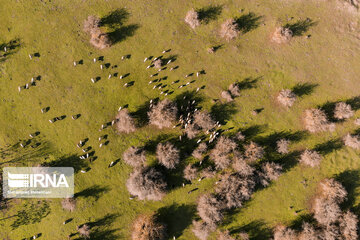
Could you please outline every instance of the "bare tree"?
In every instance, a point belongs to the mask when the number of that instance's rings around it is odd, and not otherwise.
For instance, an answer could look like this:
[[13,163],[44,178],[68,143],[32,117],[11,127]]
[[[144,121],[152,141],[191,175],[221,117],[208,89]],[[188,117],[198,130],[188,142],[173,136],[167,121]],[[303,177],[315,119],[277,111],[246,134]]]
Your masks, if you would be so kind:
[[158,59],[153,62],[155,68],[160,69],[162,66],[163,65],[162,60],[161,58]]
[[76,200],[73,198],[66,198],[62,200],[61,203],[63,209],[71,212],[75,210],[76,206]]
[[271,39],[274,42],[279,44],[284,43],[286,43],[290,41],[293,36],[293,32],[288,28],[281,27],[277,27],[274,32]]
[[176,120],[177,114],[177,108],[173,102],[168,99],[164,99],[164,100],[160,102],[156,105],[152,107],[148,113],[149,121],[150,119],[150,124],[154,125],[161,129],[165,127],[166,128],[171,127],[173,122]]
[[297,239],[297,235],[295,231],[282,225],[279,225],[275,227],[274,232],[274,240],[295,240]]
[[198,147],[193,151],[192,156],[197,159],[201,160],[203,158],[203,154],[207,151],[207,147],[206,143],[202,142],[204,143],[200,143]]
[[84,237],[86,239],[90,238],[90,232],[91,234],[90,228],[87,224],[83,224],[81,227],[77,227],[78,233],[79,231],[80,236]]
[[189,164],[185,167],[183,174],[184,174],[184,178],[189,181],[190,181],[194,180],[197,176],[197,170],[193,165]]
[[282,89],[277,97],[278,102],[284,106],[289,108],[293,105],[296,100],[296,95],[289,89]]
[[145,162],[146,162],[146,158],[144,149],[132,146],[131,145],[123,154],[123,158],[125,162],[126,163],[133,167],[139,167],[144,166]]
[[354,240],[358,239],[358,220],[356,215],[349,211],[345,212],[340,219],[340,228],[341,236],[342,234],[344,240]]
[[251,141],[248,145],[245,145],[245,150],[244,154],[246,161],[252,163],[262,158],[263,158],[265,152],[264,151],[263,147],[260,146],[256,143]]
[[337,203],[341,203],[342,202],[346,199],[347,193],[345,189],[340,183],[335,180],[331,178],[331,179],[326,178],[319,183],[318,188],[318,197],[322,198],[323,199],[329,199]]
[[226,40],[229,41],[237,37],[239,33],[238,25],[234,19],[229,19],[225,21],[221,26],[220,32],[220,36]]
[[237,240],[231,236],[228,230],[224,230],[226,231],[219,231],[218,234],[218,240]]
[[223,215],[222,210],[223,208],[221,203],[214,195],[206,194],[205,194],[199,197],[197,208],[198,213],[201,218],[210,228],[211,229],[215,229],[217,224],[223,219]]
[[360,126],[360,118],[357,118],[354,122],[355,125]]
[[200,173],[202,177],[211,178],[215,176],[216,174],[215,168],[214,170],[213,167],[209,166],[209,167],[203,169]]
[[318,152],[306,149],[301,155],[299,161],[302,164],[306,166],[314,167],[320,165],[320,163],[322,159],[322,157]]
[[360,149],[360,137],[357,135],[352,135],[348,133],[343,139],[345,145],[352,148],[356,149]]
[[213,120],[211,116],[208,112],[204,110],[205,111],[196,111],[194,114],[194,123],[200,127],[203,131],[208,131],[214,128],[216,125],[215,121]]
[[91,37],[90,42],[92,45],[100,49],[103,49],[111,46],[111,41],[107,33],[105,33],[101,30],[100,25],[100,20],[98,17],[94,16],[88,16],[84,23],[84,31],[90,34]]
[[214,229],[212,228],[206,223],[202,221],[193,221],[192,224],[193,224],[192,231],[197,238],[201,240],[207,240],[207,239],[209,235]]
[[127,109],[123,109],[117,113],[116,118],[116,125],[115,125],[118,132],[123,133],[127,133],[127,134],[135,131],[136,129],[135,124],[133,119],[129,114],[128,110]]
[[347,119],[353,116],[354,115],[354,111],[352,109],[350,105],[343,102],[338,102],[340,103],[336,103],[334,113],[334,117],[337,119],[341,120],[343,119]]
[[314,213],[314,217],[317,221],[320,224],[324,226],[328,226],[333,223],[337,221],[341,215],[341,211],[340,208],[337,203],[330,199],[315,198],[313,202],[312,207],[312,212]]
[[240,90],[239,85],[238,83],[234,83],[228,86],[230,87],[228,89],[230,93],[233,98],[240,96]]
[[232,166],[235,171],[242,176],[246,177],[248,176],[252,176],[254,173],[255,169],[249,165],[241,154],[236,152],[237,153],[234,153],[233,163]]
[[188,11],[185,17],[185,22],[190,25],[190,27],[194,29],[198,26],[200,26],[200,22],[198,13],[193,9],[192,9]]
[[230,92],[227,90],[221,92],[221,97],[225,99],[227,102],[231,102],[233,101],[233,97],[232,97]]
[[222,181],[218,184],[216,188],[216,192],[224,204],[224,206],[228,209],[236,207],[242,207],[243,202],[250,199],[255,187],[255,182],[251,176],[244,177],[239,174],[235,173],[230,175],[225,175],[222,177]]
[[302,231],[299,233],[298,240],[316,240],[321,239],[320,236],[319,232],[314,229],[314,228],[311,224],[304,222],[302,226]]
[[305,110],[305,117],[304,119],[305,123],[305,127],[308,131],[312,133],[324,131],[334,131],[335,129],[335,124],[329,122],[324,111],[323,111],[319,109],[309,109]]
[[170,169],[174,169],[179,162],[180,158],[179,154],[179,150],[172,144],[169,142],[165,142],[167,143],[159,143],[157,146],[156,152],[156,156],[160,164],[161,164],[167,168]]
[[276,142],[277,146],[277,152],[281,154],[285,154],[289,153],[288,146],[290,143],[290,141],[285,139],[281,139]]
[[278,178],[281,174],[282,168],[280,164],[266,162],[266,163],[263,164],[261,168],[261,172],[259,172],[259,182],[265,187],[269,185],[271,181],[277,180]]
[[127,181],[126,185],[128,190],[132,195],[137,196],[141,200],[161,200],[165,193],[166,187],[167,185],[162,174],[153,168],[147,167],[141,169],[137,169],[132,173]]
[[84,32],[91,34],[95,32],[99,31],[100,25],[100,19],[98,17],[94,16],[88,16],[88,18],[84,21],[84,25],[83,28]]
[[228,167],[231,163],[231,160],[228,155],[234,151],[236,149],[237,145],[234,141],[227,137],[223,136],[221,136],[217,141],[215,148],[213,148],[211,152],[210,157],[215,163],[216,167],[220,169],[224,169]]
[[240,131],[235,134],[235,139],[238,141],[244,141],[245,139],[245,137],[242,132],[241,133]]
[[165,240],[166,238],[166,230],[165,225],[159,223],[155,216],[153,214],[150,214],[146,215],[141,215],[135,219],[134,223],[133,224],[132,236],[132,240]]

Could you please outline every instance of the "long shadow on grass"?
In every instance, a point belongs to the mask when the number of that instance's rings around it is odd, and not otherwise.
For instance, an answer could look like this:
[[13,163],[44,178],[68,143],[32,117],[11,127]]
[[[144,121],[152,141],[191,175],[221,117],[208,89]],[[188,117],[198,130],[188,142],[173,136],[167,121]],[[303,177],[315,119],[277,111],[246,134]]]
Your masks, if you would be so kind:
[[69,155],[71,156],[64,156],[53,161],[49,162],[42,163],[42,166],[45,167],[72,167],[74,168],[74,172],[76,173],[82,169],[84,169],[88,168],[89,164],[86,160],[81,159],[80,160],[78,156],[74,155]]
[[319,108],[323,110],[326,114],[329,120],[333,122],[343,122],[344,120],[345,119],[340,120],[335,118],[334,115],[336,104],[340,102],[345,102],[345,103],[350,105],[352,109],[352,110],[356,111],[356,110],[360,109],[360,96],[358,96],[342,101],[337,101],[329,102],[329,101],[324,104],[319,106]]
[[271,239],[272,233],[271,229],[270,229],[266,227],[264,222],[259,220],[255,221],[253,221],[247,224],[240,227],[234,227],[229,229],[231,235],[235,235],[244,232],[248,233],[251,240],[260,240]]
[[213,20],[216,20],[221,13],[222,11],[223,6],[221,5],[210,5],[197,10],[199,20],[203,23],[206,24]]
[[332,152],[340,149],[343,147],[343,143],[341,139],[337,138],[338,139],[333,139],[325,142],[323,143],[317,144],[314,149],[314,150],[318,152],[322,155],[326,155],[332,153]]
[[293,87],[292,90],[292,91],[296,96],[301,97],[305,96],[306,95],[310,95],[318,85],[319,84],[305,83],[299,83]]
[[27,202],[21,210],[17,212],[15,221],[10,226],[14,229],[24,225],[27,225],[41,222],[41,220],[50,214],[51,210],[49,204],[44,200],[40,201],[35,202],[37,203],[31,202]]
[[245,14],[235,19],[235,23],[236,22],[238,26],[238,30],[242,32],[242,33],[246,33],[251,31],[255,29],[260,26],[260,21],[262,18],[262,16],[258,16],[254,13],[250,12],[251,13]]
[[94,185],[94,186],[87,188],[81,191],[74,194],[74,198],[79,198],[81,197],[86,198],[90,197],[96,199],[94,200],[98,200],[100,197],[102,195],[109,191],[111,189],[107,186],[103,186],[105,187],[98,185]]
[[[335,179],[341,183],[343,185],[347,192],[347,199],[341,204],[341,208],[346,210],[351,209],[352,209],[355,203],[356,198],[358,194],[357,193],[359,189],[360,185],[360,171],[358,170],[345,170],[345,171],[335,176]],[[360,211],[354,211],[359,215]]]
[[[10,56],[18,51],[20,47],[20,43],[19,39],[15,39],[6,43],[0,44],[0,62],[2,62],[4,61]],[[5,50],[6,47],[6,52]]]
[[194,205],[188,205],[182,204],[180,205],[175,203],[175,204],[161,208],[158,210],[157,215],[159,221],[165,223],[167,226],[167,230],[168,236],[174,236],[177,238],[182,235],[183,231],[191,224],[192,220],[195,215],[196,211],[196,206]]
[[291,30],[293,34],[293,36],[301,36],[306,32],[310,29],[309,28],[317,24],[315,22],[308,18],[309,19],[304,20],[300,20],[295,23],[290,24],[290,23],[287,24],[283,27],[286,28],[287,28]]
[[214,119],[215,121],[219,121],[219,123],[223,125],[226,124],[227,121],[230,120],[233,115],[237,113],[237,108],[235,104],[233,103],[215,103],[211,108],[210,114]]

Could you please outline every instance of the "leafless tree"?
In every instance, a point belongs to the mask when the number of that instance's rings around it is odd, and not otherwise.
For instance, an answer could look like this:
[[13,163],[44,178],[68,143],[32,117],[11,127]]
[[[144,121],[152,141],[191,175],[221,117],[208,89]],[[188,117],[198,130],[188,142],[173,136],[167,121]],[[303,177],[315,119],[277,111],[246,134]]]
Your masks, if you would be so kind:
[[281,139],[276,142],[277,146],[277,152],[281,154],[285,154],[289,153],[288,146],[290,143],[290,141],[285,139]]
[[343,139],[345,145],[352,148],[356,149],[360,149],[360,137],[357,135],[355,135],[347,134]]
[[184,178],[189,181],[190,181],[194,180],[197,176],[197,170],[193,165],[189,164],[185,167],[183,174],[184,174]]
[[263,164],[261,168],[261,172],[259,174],[259,183],[265,187],[269,185],[271,181],[277,180],[278,178],[281,174],[282,168],[280,164],[266,162],[266,163]]
[[194,117],[194,124],[198,125],[203,131],[207,131],[212,129],[214,128],[216,124],[214,120],[213,120],[211,116],[208,112],[204,110],[205,111],[199,111],[195,112]]
[[76,206],[76,200],[73,198],[66,198],[61,201],[62,208],[66,210],[71,212],[75,210]]
[[185,17],[185,22],[190,25],[190,27],[194,29],[198,26],[200,26],[200,22],[198,13],[193,9],[192,9],[188,11]]
[[233,97],[232,97],[230,92],[227,90],[221,92],[221,97],[225,99],[227,102],[231,102],[233,101]]
[[162,60],[161,58],[158,59],[153,62],[155,68],[160,69],[162,66],[163,65]]
[[246,161],[252,163],[262,158],[263,158],[265,152],[264,151],[263,147],[260,146],[256,143],[251,141],[249,144],[244,146],[245,150],[244,154]]
[[275,227],[274,232],[274,240],[295,240],[297,239],[297,235],[295,231],[282,225],[279,225]]
[[132,173],[127,181],[126,185],[128,190],[132,195],[137,196],[141,200],[161,200],[165,193],[166,187],[167,185],[162,174],[153,168],[147,167],[141,169],[137,169]]
[[308,131],[312,133],[326,131],[334,131],[335,129],[335,124],[329,122],[324,111],[323,111],[319,109],[309,109],[305,110],[305,115],[304,119],[305,123],[305,127]]
[[132,236],[132,240],[165,240],[166,238],[166,230],[165,225],[159,223],[155,216],[153,214],[149,215],[141,215],[137,217],[133,224]]
[[127,109],[123,109],[117,113],[116,118],[116,125],[115,125],[118,132],[123,133],[130,133],[135,131],[136,129],[135,124],[133,119],[129,114],[128,110]]
[[233,98],[240,96],[240,90],[239,85],[238,83],[234,83],[228,86],[230,87],[228,89],[230,93]]
[[328,226],[333,223],[337,221],[341,215],[341,210],[338,204],[332,200],[330,199],[329,199],[315,198],[312,205],[312,210],[314,214],[314,218],[316,219],[318,223],[324,226]]
[[197,159],[201,160],[203,158],[203,154],[207,151],[207,147],[206,143],[202,142],[204,143],[200,143],[198,147],[193,151],[192,156]]
[[214,170],[213,167],[210,166],[202,170],[200,174],[201,174],[202,177],[211,178],[215,176],[216,174],[215,168]]
[[344,240],[354,240],[358,239],[358,220],[356,215],[349,211],[345,212],[340,219],[340,225],[339,223],[341,235],[343,236]]
[[146,161],[146,158],[144,149],[132,146],[131,145],[123,154],[123,158],[125,162],[126,163],[133,167],[140,167],[144,165]]
[[150,119],[150,124],[154,125],[161,129],[165,127],[166,128],[171,127],[173,122],[176,120],[177,114],[177,108],[173,102],[168,99],[164,99],[164,100],[160,102],[156,105],[152,107],[148,113],[149,121]]
[[319,232],[315,230],[313,226],[311,224],[304,222],[302,226],[302,231],[299,233],[298,240],[321,240]]
[[245,139],[245,137],[242,132],[241,133],[240,131],[235,134],[235,139],[238,141],[244,141]]
[[238,25],[234,19],[229,19],[225,21],[221,26],[220,32],[220,36],[226,40],[229,41],[237,37],[239,33],[238,26]]
[[207,240],[207,239],[209,235],[214,229],[215,228],[211,227],[206,223],[202,221],[193,221],[192,224],[193,224],[192,231],[197,238],[201,240]]
[[88,16],[88,17],[84,22],[84,27],[83,25],[84,32],[91,34],[95,32],[99,31],[100,25],[100,19],[98,17],[94,16]]
[[323,199],[329,199],[337,203],[341,203],[342,202],[346,199],[347,193],[345,189],[340,183],[335,180],[331,178],[330,179],[326,178],[319,183],[318,188],[318,197],[322,198]]
[[179,162],[180,158],[179,154],[179,150],[172,144],[169,142],[165,142],[167,143],[159,143],[157,146],[156,152],[156,156],[160,164],[161,164],[167,168],[170,169],[174,169]]
[[347,119],[353,116],[354,115],[354,111],[352,109],[350,105],[343,102],[338,102],[340,103],[336,103],[334,113],[334,117],[337,119],[341,120],[343,119]]
[[242,176],[246,177],[248,176],[252,176],[254,173],[255,169],[249,165],[241,154],[236,152],[237,153],[234,153],[233,163],[232,166],[235,171]]
[[228,167],[231,163],[231,159],[229,158],[229,154],[233,152],[236,149],[237,145],[234,141],[227,137],[223,136],[221,136],[217,141],[215,146],[212,150],[210,156],[210,157],[215,163],[216,167],[220,169],[224,169]]
[[101,30],[100,25],[100,19],[94,16],[90,16],[85,20],[84,25],[84,31],[90,34],[91,38],[90,43],[97,48],[102,49],[106,48],[111,46],[112,43],[107,33],[105,33]]
[[312,167],[319,166],[322,159],[322,157],[318,152],[311,150],[306,149],[301,155],[299,161],[303,165]]
[[83,224],[82,226],[77,228],[78,232],[79,232],[80,236],[84,237],[86,239],[90,238],[90,232],[91,234],[90,228],[87,224]]
[[222,214],[223,207],[221,203],[214,195],[209,194],[205,194],[199,197],[197,208],[198,213],[201,218],[210,228],[211,229],[215,229],[217,224],[223,219],[223,212]]
[[293,105],[296,100],[296,95],[289,89],[282,89],[277,97],[278,102],[284,106],[289,108]]
[[360,118],[358,118],[354,121],[355,125],[360,126]]
[[226,231],[219,231],[218,234],[218,240],[237,240],[231,236],[228,230],[224,230]]

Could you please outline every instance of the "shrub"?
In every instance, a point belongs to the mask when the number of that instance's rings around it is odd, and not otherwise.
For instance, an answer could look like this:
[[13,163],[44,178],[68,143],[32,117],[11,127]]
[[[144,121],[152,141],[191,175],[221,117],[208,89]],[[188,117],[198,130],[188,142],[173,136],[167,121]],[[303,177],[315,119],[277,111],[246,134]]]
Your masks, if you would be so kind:
[[163,64],[161,59],[160,58],[156,60],[153,62],[155,68],[160,69],[161,68]]
[[236,83],[234,83],[230,85],[228,89],[232,97],[236,97],[240,96],[240,89],[238,84]]
[[255,183],[252,177],[248,176],[249,177],[244,177],[239,174],[235,173],[230,175],[225,175],[222,177],[222,181],[218,184],[216,188],[216,192],[220,198],[226,208],[229,209],[236,207],[242,207],[243,202],[250,199],[254,189]]
[[158,222],[155,216],[153,215],[139,215],[141,216],[137,217],[133,224],[132,237],[133,240],[161,240],[166,239],[166,229],[164,225]]
[[99,31],[100,25],[100,19],[98,17],[94,16],[88,16],[88,17],[84,22],[83,30],[87,33],[92,34]]
[[201,160],[203,158],[203,154],[207,151],[207,147],[206,143],[202,142],[204,143],[200,143],[198,147],[193,151],[192,156],[197,159]]
[[261,172],[259,174],[259,181],[264,187],[268,186],[270,182],[278,179],[278,178],[281,174],[282,169],[281,165],[275,163],[271,163],[267,162],[268,163],[263,164],[261,168]]
[[343,139],[345,145],[352,148],[356,149],[360,149],[360,137],[356,135],[347,134]]
[[274,240],[296,240],[297,238],[296,232],[293,230],[282,225],[279,225],[275,227],[274,232]]
[[354,111],[352,109],[350,105],[343,102],[338,102],[340,103],[336,103],[334,113],[334,117],[337,119],[341,120],[343,119],[347,119],[353,116],[354,115]]
[[235,171],[240,175],[245,177],[250,176],[252,176],[255,170],[255,169],[248,164],[246,162],[244,158],[240,153],[236,153],[235,155],[234,153],[234,157],[232,166]]
[[277,152],[281,154],[287,154],[289,152],[288,147],[288,146],[290,143],[290,141],[285,139],[281,139],[276,142],[277,146]]
[[215,229],[217,224],[223,219],[222,209],[223,209],[221,202],[213,195],[207,194],[205,194],[199,197],[197,208],[198,213],[202,220],[208,225],[210,229]]
[[339,203],[343,202],[346,198],[347,194],[347,192],[343,186],[340,183],[333,179],[323,179],[319,184],[319,197],[323,199],[329,199],[335,202]]
[[296,96],[291,90],[287,89],[282,89],[277,97],[278,102],[284,106],[287,107],[291,107],[294,103],[296,100]]
[[285,43],[290,41],[293,36],[293,32],[288,28],[281,27],[277,27],[274,32],[271,39],[273,42],[281,44],[281,43]]
[[150,119],[150,124],[154,125],[161,129],[165,127],[171,127],[173,122],[176,120],[177,112],[177,108],[173,102],[167,99],[164,99],[164,100],[160,102],[156,105],[152,107],[148,113],[149,121]]
[[189,181],[191,181],[197,177],[197,169],[195,167],[190,164],[186,166],[183,173],[184,174],[184,178]]
[[237,147],[237,145],[234,141],[227,137],[223,136],[221,136],[217,141],[217,142],[214,149],[212,149],[210,156],[210,157],[215,163],[216,167],[220,169],[224,169],[228,167],[231,163],[231,160],[228,155]]
[[100,19],[94,16],[88,16],[84,23],[84,32],[89,33],[91,37],[90,42],[92,45],[100,49],[103,49],[111,46],[111,41],[107,33],[102,32],[102,31],[100,27]]
[[132,146],[126,150],[123,154],[123,158],[125,162],[126,163],[131,166],[134,167],[140,167],[144,165],[146,161],[145,151],[141,148],[140,148]]
[[82,225],[82,226],[77,228],[78,232],[79,232],[80,236],[84,237],[86,239],[90,238],[90,227],[86,224]]
[[156,152],[156,156],[160,164],[161,164],[167,168],[170,169],[174,169],[177,164],[178,164],[180,159],[179,155],[179,151],[174,145],[169,142],[165,142],[167,143],[159,143],[157,146]]
[[76,200],[73,198],[66,198],[62,200],[61,203],[63,209],[71,212],[75,210],[76,206]]
[[336,222],[339,217],[341,216],[341,212],[340,208],[337,203],[330,199],[315,198],[313,202],[312,209],[314,216],[318,223],[324,226],[328,226],[332,223]]
[[153,168],[145,167],[147,168],[138,169],[133,172],[130,177],[127,181],[126,186],[130,194],[137,196],[141,200],[160,200],[165,194],[166,187],[167,185],[164,179],[162,174]]
[[193,9],[192,9],[188,11],[185,17],[185,22],[190,25],[190,27],[194,29],[198,26],[200,26],[200,22],[198,13]]
[[341,235],[343,236],[344,240],[353,240],[358,239],[358,232],[357,234],[358,226],[358,220],[356,215],[349,211],[347,211],[340,219],[340,225],[339,223]]
[[209,235],[214,229],[210,227],[207,223],[200,221],[193,221],[192,224],[193,224],[192,231],[197,238],[201,240],[207,240],[207,239]]
[[300,158],[299,162],[302,164],[303,164],[306,166],[314,167],[320,165],[320,163],[322,159],[322,157],[318,152],[306,149],[301,155]]
[[225,21],[221,26],[220,32],[220,36],[226,40],[229,41],[237,37],[239,33],[238,26],[234,19],[229,19]]
[[319,109],[309,109],[305,110],[305,117],[304,119],[305,123],[305,127],[308,131],[312,133],[324,131],[333,131],[335,128],[335,124],[329,122],[324,111],[323,111]]
[[127,109],[123,109],[117,113],[116,118],[116,128],[118,132],[123,133],[127,133],[127,134],[135,131],[136,129],[133,118],[129,115],[129,113]]
[[250,162],[251,163],[256,161],[262,158],[263,158],[264,154],[265,153],[263,148],[254,142],[251,141],[248,145],[245,145],[245,151],[244,153],[246,161]]
[[233,99],[229,91],[225,90],[227,91],[222,91],[221,94],[222,99],[223,98],[228,102],[234,101],[233,100]]

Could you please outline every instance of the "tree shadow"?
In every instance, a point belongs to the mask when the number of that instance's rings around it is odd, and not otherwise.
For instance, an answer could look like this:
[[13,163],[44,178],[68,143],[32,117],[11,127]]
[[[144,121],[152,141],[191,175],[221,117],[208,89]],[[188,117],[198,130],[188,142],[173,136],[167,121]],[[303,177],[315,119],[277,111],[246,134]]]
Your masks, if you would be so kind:
[[259,137],[255,140],[260,144],[268,148],[270,148],[269,150],[275,151],[277,147],[277,141],[281,139],[285,139],[290,141],[293,142],[299,142],[299,141],[304,139],[309,136],[309,133],[305,131],[298,131],[294,132],[286,131],[278,131],[280,132],[275,132],[263,137]]
[[90,239],[97,240],[114,240],[121,239],[122,236],[115,233],[120,229],[110,229],[106,230],[100,229],[94,229],[90,234]]
[[172,138],[172,136],[168,134],[163,134],[156,136],[156,138],[155,139],[151,139],[145,142],[144,147],[143,147],[146,152],[153,153],[153,155],[156,151],[156,148],[158,144],[159,143]]
[[289,226],[290,228],[295,230],[300,231],[302,230],[302,226],[304,222],[309,223],[314,226],[315,225],[317,224],[315,219],[314,219],[312,214],[308,214],[302,214],[295,219]]
[[[342,209],[349,209],[353,208],[356,201],[356,197],[358,196],[358,192],[360,185],[360,174],[359,170],[345,170],[345,171],[335,176],[335,179],[341,183],[343,185],[347,192],[347,199],[340,205]],[[356,213],[359,214],[359,212]]]
[[243,128],[239,128],[237,132],[240,132],[245,136],[245,140],[253,140],[258,134],[262,133],[266,130],[267,126],[265,125],[254,125],[252,126]]
[[249,89],[256,88],[256,84],[259,80],[260,78],[261,80],[261,77],[253,78],[249,77],[239,82],[234,83],[238,86],[239,90],[245,90]]
[[258,240],[271,239],[272,235],[272,230],[266,227],[265,223],[263,221],[257,220],[255,221],[253,221],[243,226],[239,227],[233,227],[229,229],[231,235],[235,235],[239,233],[244,232],[248,233],[251,240]]
[[340,101],[333,102],[329,102],[329,101],[324,104],[318,107],[324,111],[329,121],[334,122],[342,122],[345,120],[340,120],[334,117],[334,112],[336,104]]
[[84,159],[79,159],[79,157],[75,155],[71,155],[69,156],[64,156],[50,162],[45,162],[41,164],[44,167],[73,167],[75,173],[79,172],[81,169],[85,169],[89,167],[89,163]]
[[[202,96],[195,92],[197,91],[194,90],[192,91],[187,91],[183,92],[175,97],[174,101],[176,104],[178,108],[178,114],[179,116],[185,114],[187,114],[190,110],[194,110],[196,108],[201,109],[197,106],[204,100]],[[191,103],[194,102],[194,104]],[[188,108],[192,107],[191,108],[191,109]]]
[[223,6],[221,5],[210,5],[197,10],[199,20],[204,23],[207,24],[211,21],[214,20],[216,20],[221,13],[222,11]]
[[99,185],[94,185],[94,186],[87,188],[81,191],[74,194],[74,198],[78,198],[81,197],[86,198],[91,197],[95,199],[97,201],[100,197],[102,195],[109,191],[111,189],[107,186],[103,187]]
[[233,103],[215,103],[211,108],[210,114],[213,116],[214,120],[219,121],[220,124],[226,124],[227,121],[230,120],[231,116],[237,113],[237,108],[235,104]]
[[349,99],[346,101],[345,102],[351,106],[353,110],[357,110],[360,109],[360,96],[356,96],[358,97],[354,97],[350,99]]
[[307,32],[309,28],[317,24],[313,21],[312,20],[308,18],[305,20],[300,20],[295,23],[291,24],[289,23],[284,26],[284,28],[287,28],[291,30],[293,34],[293,36],[301,36],[306,32]]
[[116,9],[116,10],[111,12],[107,15],[101,18],[100,22],[100,26],[106,26],[112,28],[116,28],[122,26],[128,19],[130,15],[128,11],[124,8],[119,8],[121,9]]
[[88,222],[87,225],[91,228],[89,229],[96,227],[108,226],[112,224],[119,216],[118,214],[108,214],[103,217],[99,219],[92,222]]
[[49,205],[46,200],[41,200],[43,201],[38,200],[40,201],[36,201],[36,203],[32,202],[26,202],[22,210],[21,210],[17,212],[15,221],[10,226],[14,229],[24,225],[27,225],[41,222],[41,220],[50,214],[51,210]]
[[119,42],[123,41],[129,37],[133,36],[135,33],[135,32],[139,27],[139,25],[137,24],[129,24],[131,25],[123,26],[121,27],[109,33],[108,32],[109,38],[110,38],[112,43],[115,44]]
[[174,204],[160,208],[157,213],[157,217],[160,222],[166,223],[168,236],[172,237],[173,235],[176,238],[180,237],[183,233],[183,232],[192,222],[193,217],[195,216],[196,210],[196,206],[194,205],[189,205],[181,204],[181,205],[174,203]]
[[301,97],[306,96],[304,95],[309,95],[314,91],[315,87],[319,86],[319,84],[307,83],[298,83],[297,85],[292,88],[292,91],[296,96]]
[[235,23],[236,22],[238,26],[238,30],[245,34],[246,33],[255,29],[260,26],[260,19],[262,19],[262,16],[257,16],[255,13],[251,12],[247,14],[245,14],[235,19]]
[[343,147],[343,143],[341,139],[333,139],[326,142],[319,144],[317,144],[314,149],[314,150],[318,152],[322,155],[326,155],[332,153],[332,152],[340,149]]
[[[20,43],[19,39],[15,39],[6,43],[0,44],[0,51],[4,52],[1,54],[0,55],[0,62],[2,62],[6,60],[9,56],[19,51]],[[5,53],[5,49],[4,51],[5,47],[6,48],[6,52]]]

